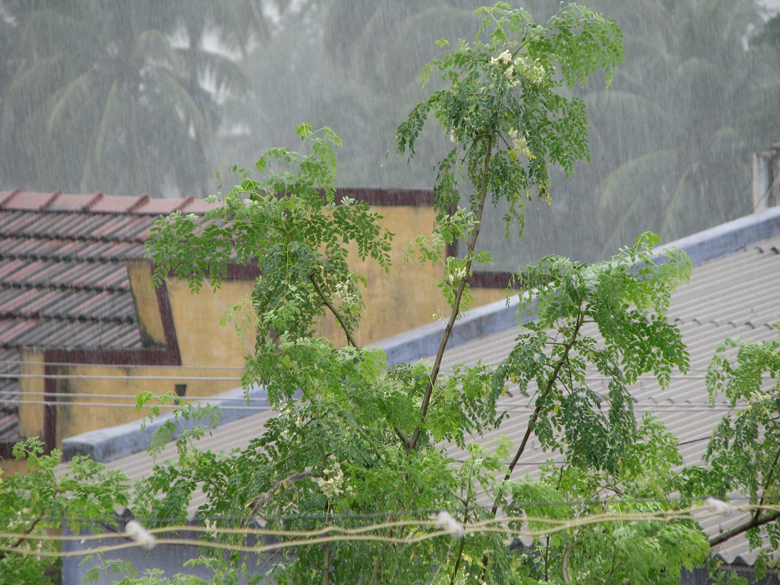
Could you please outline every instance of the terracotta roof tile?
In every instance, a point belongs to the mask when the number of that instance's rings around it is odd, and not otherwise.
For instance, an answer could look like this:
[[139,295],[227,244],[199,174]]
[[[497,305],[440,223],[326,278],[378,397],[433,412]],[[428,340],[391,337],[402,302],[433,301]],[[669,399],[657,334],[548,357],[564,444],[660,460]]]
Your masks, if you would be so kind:
[[135,207],[148,199],[145,194],[140,196],[107,196],[102,198],[89,208],[89,211],[93,213],[105,213],[128,214],[132,212]]
[[57,198],[61,193],[58,191],[53,193],[34,193],[18,192],[13,196],[8,198],[2,202],[2,209],[12,210],[35,211],[39,211],[43,210]]
[[25,346],[58,349],[109,349],[126,350],[141,349],[143,345],[126,266],[126,260],[144,259],[145,255],[143,244],[157,216],[183,208],[200,209],[198,202],[191,197],[172,200],[154,200],[145,196],[115,197],[102,194],[64,195],[60,193],[27,193],[18,190],[0,193],[0,441],[18,435],[18,421],[7,418],[15,416],[19,379],[8,375],[19,372],[19,350]]
[[51,202],[47,208],[48,211],[60,211],[64,212],[83,211],[87,211],[91,205],[96,204],[104,195],[101,193],[93,194],[61,195]]
[[216,203],[208,203],[202,199],[196,199],[191,202],[185,205],[181,210],[183,214],[188,214],[192,213],[197,214],[203,214],[207,211],[219,205]]

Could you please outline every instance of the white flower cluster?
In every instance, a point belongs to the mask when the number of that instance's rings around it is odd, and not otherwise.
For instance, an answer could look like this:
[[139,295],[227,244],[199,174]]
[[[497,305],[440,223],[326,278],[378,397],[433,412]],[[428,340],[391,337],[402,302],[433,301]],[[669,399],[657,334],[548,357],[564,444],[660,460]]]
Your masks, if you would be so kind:
[[330,456],[331,462],[329,467],[323,469],[323,477],[314,479],[324,494],[329,498],[333,498],[341,495],[346,491],[350,491],[349,488],[345,488],[345,480],[343,472],[339,463],[333,456]]
[[463,268],[455,272],[448,274],[447,279],[450,286],[455,286],[459,285],[462,280],[466,277],[466,270],[467,269]]
[[519,84],[519,80],[514,78],[515,68],[517,61],[513,63],[511,55],[506,49],[496,57],[491,58],[490,63],[503,69],[504,76],[510,81],[510,85],[514,87]]
[[509,51],[505,50],[496,57],[490,58],[490,64],[502,68],[504,74],[510,82],[511,87],[515,87],[519,84],[519,80],[515,75],[515,71],[518,71],[530,81],[535,84],[541,84],[545,83],[547,75],[547,69],[538,59],[534,59],[533,62],[529,62],[523,55],[519,55],[513,60]]
[[527,143],[528,132],[526,131],[523,135],[519,135],[518,130],[513,128],[507,132],[508,137],[512,140],[512,146],[509,152],[510,159],[514,160],[519,156],[523,155],[529,158],[534,158]]
[[351,289],[349,283],[345,281],[346,282],[341,282],[336,285],[335,296],[342,301],[344,305],[349,306],[356,304],[359,300],[357,296]]

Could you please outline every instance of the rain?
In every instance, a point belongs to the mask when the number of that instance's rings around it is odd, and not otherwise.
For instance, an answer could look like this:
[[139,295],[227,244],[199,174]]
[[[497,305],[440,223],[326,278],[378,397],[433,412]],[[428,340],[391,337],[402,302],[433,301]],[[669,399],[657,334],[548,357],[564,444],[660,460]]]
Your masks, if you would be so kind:
[[[443,83],[436,79],[423,88],[418,70],[439,52],[436,39],[473,39],[480,20],[472,13],[481,3],[468,0],[235,0],[216,2],[76,0],[61,2],[0,0],[0,190],[134,195],[146,193],[153,197],[203,197],[217,191],[230,167],[251,168],[261,152],[271,146],[297,147],[294,127],[302,122],[331,127],[343,138],[337,183],[341,187],[432,188],[437,160],[449,150],[447,136],[430,124],[412,163],[394,153],[393,132],[411,108]],[[484,247],[494,251],[493,271],[509,270],[547,254],[563,254],[587,263],[607,258],[644,231],[653,231],[667,242],[752,212],[752,156],[780,140],[777,128],[780,87],[780,3],[749,0],[590,0],[583,3],[614,20],[623,32],[626,57],[610,88],[600,79],[573,91],[588,107],[591,160],[578,163],[570,179],[552,169],[552,204],[530,198],[522,240],[507,238],[502,209],[491,210],[483,223]],[[558,0],[515,1],[542,23],[560,7]]]

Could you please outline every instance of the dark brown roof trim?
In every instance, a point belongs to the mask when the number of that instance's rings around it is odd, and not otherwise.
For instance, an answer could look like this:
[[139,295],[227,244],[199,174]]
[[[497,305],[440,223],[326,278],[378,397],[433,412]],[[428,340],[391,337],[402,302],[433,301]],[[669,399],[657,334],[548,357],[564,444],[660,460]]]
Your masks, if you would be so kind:
[[163,283],[156,291],[157,300],[165,336],[166,347],[162,348],[118,349],[65,349],[53,348],[44,350],[44,362],[50,363],[88,364],[111,365],[164,365],[181,366],[181,359],[170,302],[166,285]]
[[423,189],[389,189],[367,188],[336,188],[335,199],[337,203],[346,197],[361,201],[373,206],[398,206],[429,207],[433,206],[434,200],[434,194],[433,190]]
[[230,281],[247,281],[256,280],[261,274],[260,268],[256,265],[241,265],[232,263],[227,266],[227,271],[224,279]]
[[526,277],[518,277],[514,272],[503,272],[481,271],[479,272],[474,272],[468,280],[472,287],[477,288],[482,288],[505,289],[510,288],[513,290],[530,290],[538,285],[528,281]]
[[0,458],[5,459],[13,459],[12,450],[13,452],[13,447],[16,443],[16,441],[2,441],[0,444]]

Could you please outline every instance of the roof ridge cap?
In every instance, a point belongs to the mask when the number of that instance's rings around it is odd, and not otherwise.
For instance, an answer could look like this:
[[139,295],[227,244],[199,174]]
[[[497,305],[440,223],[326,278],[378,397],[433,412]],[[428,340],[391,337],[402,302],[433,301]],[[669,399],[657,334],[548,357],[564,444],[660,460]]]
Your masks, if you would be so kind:
[[22,192],[21,189],[18,188],[11,191],[1,200],[0,201],[0,209],[4,208],[6,204],[12,200],[16,195]]
[[148,195],[144,193],[139,196],[138,197],[135,203],[134,203],[129,207],[127,208],[126,213],[136,215],[136,210],[140,207],[146,204],[150,199]]

